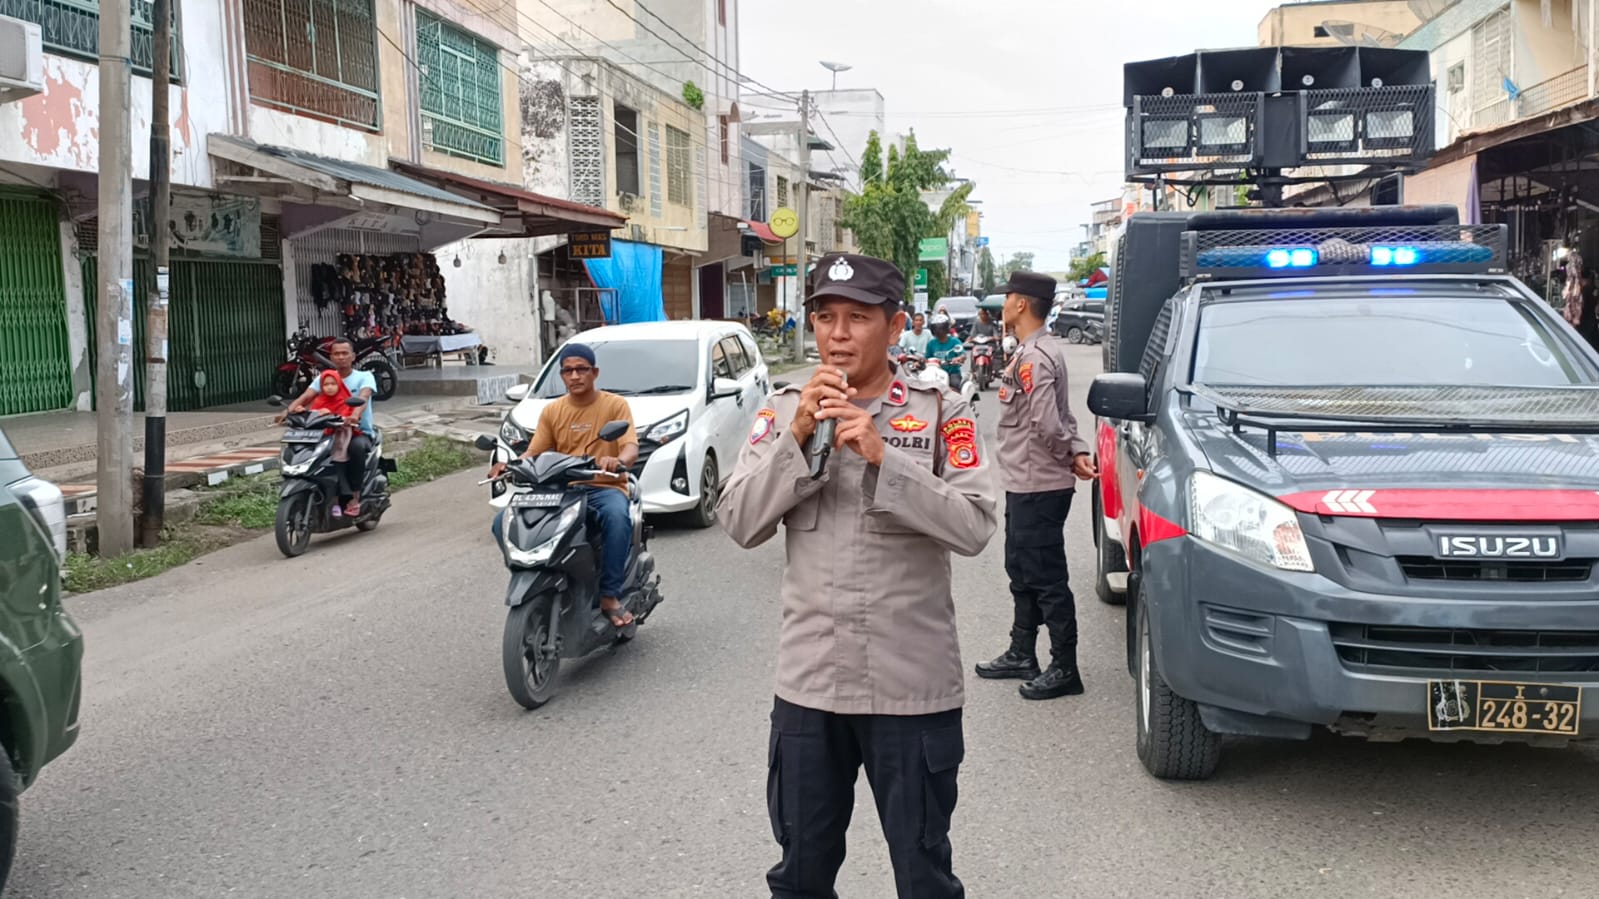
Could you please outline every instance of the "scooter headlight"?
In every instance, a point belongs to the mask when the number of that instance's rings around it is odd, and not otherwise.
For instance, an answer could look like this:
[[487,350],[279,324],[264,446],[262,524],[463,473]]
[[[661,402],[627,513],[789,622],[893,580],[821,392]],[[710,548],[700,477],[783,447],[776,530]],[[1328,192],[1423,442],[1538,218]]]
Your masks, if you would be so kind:
[[306,456],[303,462],[282,465],[282,473],[287,476],[300,476],[306,474],[310,469],[332,446],[332,437],[327,437],[318,443],[313,451]]
[[[575,523],[583,508],[582,503],[572,503],[563,508],[557,519],[552,536],[529,550],[523,550],[513,545],[509,538],[505,542],[505,552],[509,564],[519,567],[529,567],[547,562],[553,555],[560,542]],[[504,513],[509,524],[509,518],[518,513],[514,507],[508,507]]]

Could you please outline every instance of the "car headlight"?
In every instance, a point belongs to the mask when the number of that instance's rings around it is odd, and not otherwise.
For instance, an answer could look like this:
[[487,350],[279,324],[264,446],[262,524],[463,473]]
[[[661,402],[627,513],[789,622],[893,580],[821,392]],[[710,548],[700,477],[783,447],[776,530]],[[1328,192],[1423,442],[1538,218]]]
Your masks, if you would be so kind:
[[522,441],[529,440],[531,435],[514,421],[513,417],[508,413],[502,422],[499,431],[499,439],[511,447]]
[[682,412],[649,426],[645,431],[644,437],[659,444],[663,444],[686,433],[689,417],[687,409]]
[[1229,550],[1252,561],[1291,571],[1309,572],[1315,570],[1295,511],[1270,497],[1206,472],[1194,472],[1190,484],[1190,533],[1198,539]]
[[58,564],[64,562],[67,547],[66,532],[66,515],[63,492],[54,484],[29,475],[13,483],[11,488],[24,508],[38,525],[43,533],[49,540],[56,554]]
[[[574,503],[567,506],[562,510],[556,523],[554,535],[529,550],[523,550],[513,545],[509,540],[505,540],[505,551],[510,564],[526,567],[544,563],[549,560],[560,542],[582,512],[583,507],[581,503]],[[517,511],[509,505],[503,514],[508,518]]]

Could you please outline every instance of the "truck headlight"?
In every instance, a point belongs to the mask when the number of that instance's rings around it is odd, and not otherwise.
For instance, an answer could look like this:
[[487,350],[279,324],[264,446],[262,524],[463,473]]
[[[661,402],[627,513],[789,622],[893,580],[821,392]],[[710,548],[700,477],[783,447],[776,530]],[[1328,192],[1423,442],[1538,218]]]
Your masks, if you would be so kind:
[[1196,538],[1231,551],[1249,560],[1286,570],[1310,572],[1314,570],[1307,544],[1295,513],[1292,509],[1270,497],[1206,472],[1194,472],[1190,484],[1190,533]]
[[644,437],[658,444],[664,444],[686,432],[688,425],[688,409],[649,426],[644,433]]

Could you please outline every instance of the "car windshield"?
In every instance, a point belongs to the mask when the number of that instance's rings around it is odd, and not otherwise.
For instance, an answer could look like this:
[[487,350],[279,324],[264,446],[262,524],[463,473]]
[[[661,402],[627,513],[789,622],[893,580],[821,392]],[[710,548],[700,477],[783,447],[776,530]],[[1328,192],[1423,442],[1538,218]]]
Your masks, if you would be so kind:
[[951,316],[962,317],[976,316],[978,308],[978,302],[976,298],[970,297],[949,297],[939,300],[935,307],[944,311]]
[[1589,370],[1575,359],[1529,308],[1501,298],[1375,295],[1370,297],[1277,299],[1218,303],[1202,309],[1191,380],[1200,384],[1326,387],[1357,386],[1514,386],[1551,387],[1594,383]]
[[[700,356],[698,342],[693,340],[614,340],[586,343],[595,353],[599,370],[597,385],[600,389],[621,395],[664,394],[667,387],[676,387],[671,392],[690,392],[700,381]],[[559,374],[559,366],[553,364],[546,367],[532,395],[539,398],[556,398],[565,394],[565,386]]]

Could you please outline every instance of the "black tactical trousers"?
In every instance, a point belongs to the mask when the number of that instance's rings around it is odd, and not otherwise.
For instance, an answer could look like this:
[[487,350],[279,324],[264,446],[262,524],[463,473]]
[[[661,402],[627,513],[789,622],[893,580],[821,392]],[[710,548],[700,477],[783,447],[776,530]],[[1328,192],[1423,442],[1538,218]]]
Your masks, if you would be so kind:
[[1053,661],[1064,667],[1075,667],[1077,632],[1074,597],[1070,589],[1063,530],[1074,493],[1072,489],[1037,493],[1006,493],[1005,565],[1014,602],[1014,613],[1011,649],[1031,655],[1036,653],[1037,631],[1041,624],[1048,629]]
[[899,899],[964,899],[964,887],[953,873],[949,828],[957,797],[957,773],[964,751],[961,709],[918,716],[842,715],[815,710],[775,699],[769,745],[768,804],[774,835],[782,848],[782,861],[768,872],[767,882],[775,899],[837,899],[833,884],[846,855],[846,834],[851,818],[857,772],[864,766],[889,848]]

